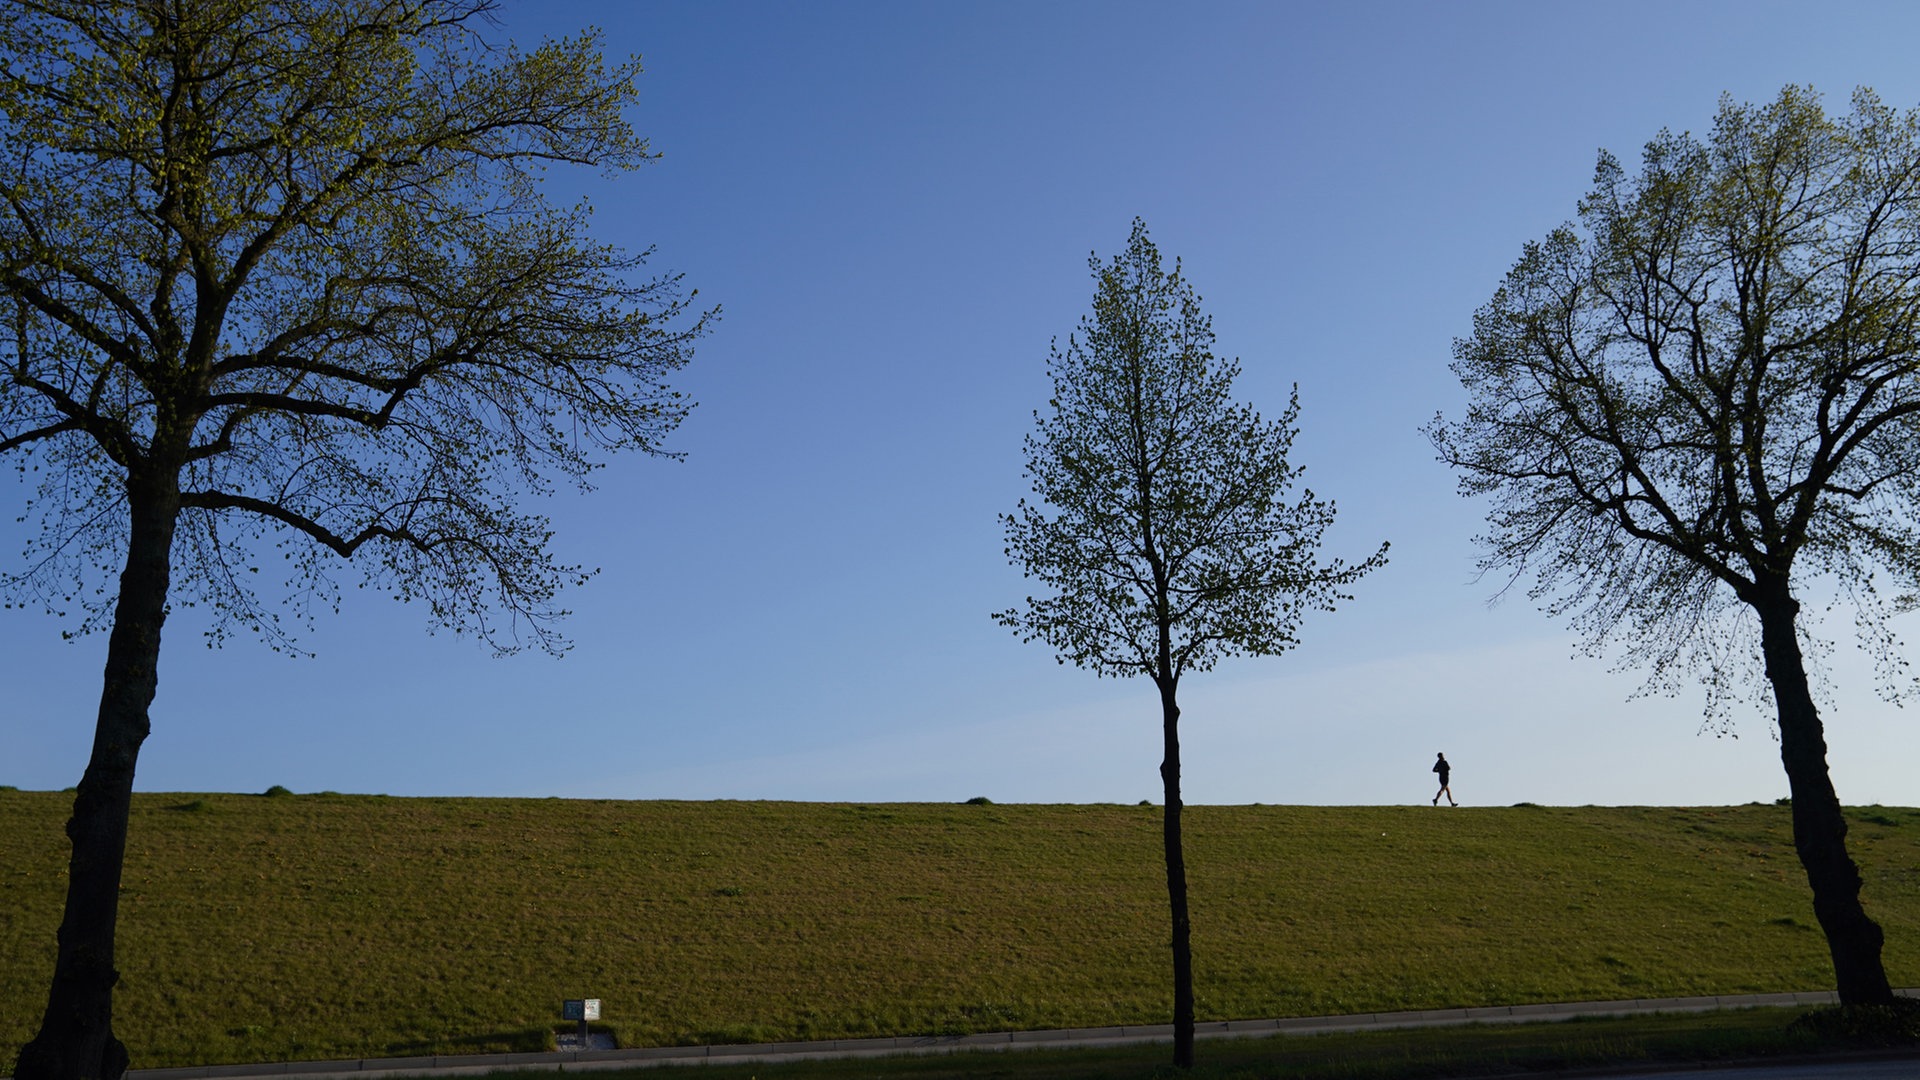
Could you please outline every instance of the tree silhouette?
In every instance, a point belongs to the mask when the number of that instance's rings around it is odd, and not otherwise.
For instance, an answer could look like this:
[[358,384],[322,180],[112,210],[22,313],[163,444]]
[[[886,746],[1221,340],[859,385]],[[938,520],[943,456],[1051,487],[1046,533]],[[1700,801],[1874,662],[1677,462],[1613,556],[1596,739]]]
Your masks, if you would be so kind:
[[1764,108],[1722,100],[1710,140],[1663,132],[1647,145],[1637,178],[1604,153],[1577,221],[1530,245],[1455,349],[1454,370],[1471,396],[1465,417],[1426,429],[1443,459],[1459,470],[1461,492],[1492,499],[1482,567],[1536,580],[1532,594],[1579,627],[1594,650],[1622,642],[1629,662],[1646,666],[1656,687],[1703,674],[1711,710],[1724,715],[1730,693],[1763,670],[1775,702],[1782,759],[1791,788],[1794,835],[1845,1004],[1893,1000],[1881,959],[1882,932],[1861,906],[1861,878],[1845,847],[1847,828],[1827,767],[1824,727],[1810,687],[1802,602],[1809,579],[1823,579],[1855,601],[1867,639],[1893,677],[1901,666],[1876,582],[1920,583],[1920,238],[1920,113],[1897,114],[1861,90],[1850,117],[1829,119],[1811,90],[1789,87]]
[[424,600],[434,622],[475,633],[499,649],[563,647],[552,626],[559,588],[586,575],[551,559],[546,521],[516,507],[517,494],[585,480],[604,451],[655,453],[689,407],[666,383],[708,325],[676,277],[642,277],[642,257],[584,241],[587,208],[550,206],[537,187],[541,168],[561,163],[632,169],[651,156],[620,113],[632,100],[636,62],[605,67],[592,36],[521,51],[482,39],[488,0],[31,0],[0,7],[0,290],[5,299],[0,446],[38,486],[26,509],[38,537],[5,583],[12,603],[40,603],[110,635],[95,740],[67,830],[73,846],[65,913],[44,1021],[14,1071],[19,1080],[118,1078],[129,1061],[110,1024],[117,898],[134,770],[156,688],[162,627],[174,602],[208,604],[214,633],[255,630],[279,648],[312,610],[336,605],[335,558],[403,598]]
[[1296,644],[1295,631],[1307,610],[1332,610],[1342,589],[1385,562],[1386,544],[1357,566],[1316,561],[1322,535],[1334,519],[1335,506],[1307,491],[1287,502],[1300,470],[1287,462],[1298,414],[1297,391],[1277,423],[1229,397],[1239,365],[1213,357],[1211,322],[1177,265],[1168,275],[1143,223],[1136,218],[1126,251],[1105,265],[1089,258],[1097,285],[1093,312],[1062,350],[1056,342],[1048,369],[1054,385],[1049,415],[1035,414],[1037,430],[1025,440],[1026,470],[1036,500],[1003,517],[1007,558],[1048,591],[994,617],[1029,641],[1045,641],[1060,659],[1105,676],[1149,675],[1159,689],[1163,722],[1164,851],[1171,913],[1176,1066],[1193,1064],[1194,1009],[1187,883],[1182,843],[1177,688],[1184,673],[1208,670],[1225,655],[1275,655]]

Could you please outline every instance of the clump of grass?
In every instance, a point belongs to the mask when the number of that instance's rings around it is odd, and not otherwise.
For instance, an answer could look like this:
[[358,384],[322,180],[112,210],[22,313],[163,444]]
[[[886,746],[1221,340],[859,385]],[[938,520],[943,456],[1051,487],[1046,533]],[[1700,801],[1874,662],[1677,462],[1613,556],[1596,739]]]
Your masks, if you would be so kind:
[[682,1045],[746,1045],[778,1041],[785,1037],[780,1029],[761,1024],[737,1023],[689,1033]]
[[1811,1033],[1825,1041],[1868,1046],[1920,1045],[1920,1000],[1899,998],[1889,1005],[1845,1005],[1811,1011],[1793,1021],[1793,1028]]
[[[556,1049],[555,1030],[551,1025],[512,1030],[452,1036],[441,1036],[391,1042],[383,1048],[389,1056],[410,1056],[546,1052]],[[574,1031],[578,1025],[565,1025],[563,1031]]]
[[263,792],[264,797],[274,798],[290,796],[294,793],[283,785],[276,784],[271,786]]

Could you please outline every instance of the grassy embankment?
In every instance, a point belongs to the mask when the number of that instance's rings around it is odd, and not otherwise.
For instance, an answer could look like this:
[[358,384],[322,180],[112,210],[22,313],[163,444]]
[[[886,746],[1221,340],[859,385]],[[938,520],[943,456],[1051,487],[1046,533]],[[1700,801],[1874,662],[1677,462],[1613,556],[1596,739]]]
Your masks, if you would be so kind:
[[[622,1045],[771,1040],[1164,1022],[1168,1004],[1158,807],[715,803],[383,798],[376,796],[137,796],[122,904],[118,1027],[138,1066],[539,1048],[564,997],[599,996]],[[1782,809],[1200,807],[1187,816],[1199,1014],[1206,1019],[1819,988],[1832,980]],[[40,1009],[64,887],[66,794],[0,790],[0,1057],[30,1036]],[[1920,811],[1877,807],[1849,811],[1869,909],[1887,930],[1887,964],[1897,985],[1920,985]]]

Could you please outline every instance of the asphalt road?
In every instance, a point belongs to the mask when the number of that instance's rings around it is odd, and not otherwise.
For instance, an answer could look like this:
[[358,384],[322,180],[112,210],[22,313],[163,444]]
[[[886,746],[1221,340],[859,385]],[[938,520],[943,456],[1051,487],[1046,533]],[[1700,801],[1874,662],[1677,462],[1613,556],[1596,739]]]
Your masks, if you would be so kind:
[[[881,1038],[751,1045],[728,1045],[271,1063],[130,1070],[128,1080],[368,1080],[430,1075],[435,1080],[480,1076],[502,1070],[574,1072],[670,1065],[869,1057],[964,1050],[1017,1050],[1023,1048],[1090,1046],[1171,1041],[1170,1024],[1087,1029],[991,1033],[964,1036]],[[1450,1026],[1459,1024],[1548,1022],[1582,1016],[1626,1016],[1764,1006],[1825,1005],[1837,999],[1831,991],[1569,1003],[1204,1023],[1196,1027],[1200,1038],[1216,1038]],[[1726,1068],[1676,1069],[1637,1073],[1586,1071],[1572,1074],[1625,1080],[1920,1080],[1920,1058]],[[1901,989],[1902,996],[1920,997],[1920,989]]]
[[1920,1080],[1920,1057],[1900,1060],[1837,1062],[1816,1062],[1803,1064],[1673,1070],[1608,1075],[1610,1080]]

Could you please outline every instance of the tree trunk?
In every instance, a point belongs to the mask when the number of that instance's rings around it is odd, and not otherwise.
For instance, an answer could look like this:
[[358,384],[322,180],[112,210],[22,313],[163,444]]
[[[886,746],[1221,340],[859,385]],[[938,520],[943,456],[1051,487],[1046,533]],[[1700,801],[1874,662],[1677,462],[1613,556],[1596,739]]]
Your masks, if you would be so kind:
[[129,483],[131,532],[110,637],[92,755],[77,792],[67,830],[72,846],[66,905],[59,932],[56,964],[41,1029],[20,1052],[15,1080],[120,1080],[130,1063],[126,1048],[112,1033],[111,996],[119,975],[114,966],[117,907],[136,758],[149,729],[148,709],[157,688],[157,665],[170,576],[170,551],[178,509],[177,486],[143,490]]
[[1164,756],[1161,771],[1164,788],[1163,838],[1171,916],[1171,942],[1174,978],[1173,1013],[1175,1067],[1190,1068],[1194,1062],[1194,1003],[1189,910],[1181,828],[1180,763],[1177,722],[1180,712],[1176,702],[1177,681],[1157,677],[1163,709]]
[[1782,759],[1790,784],[1794,842],[1813,894],[1815,914],[1826,936],[1835,971],[1838,995],[1843,1004],[1887,1004],[1894,999],[1881,959],[1883,931],[1865,912],[1858,897],[1863,881],[1845,846],[1847,827],[1828,769],[1823,726],[1811,695],[1796,628],[1799,606],[1783,580],[1767,588],[1756,608],[1760,618],[1766,671],[1776,699]]

